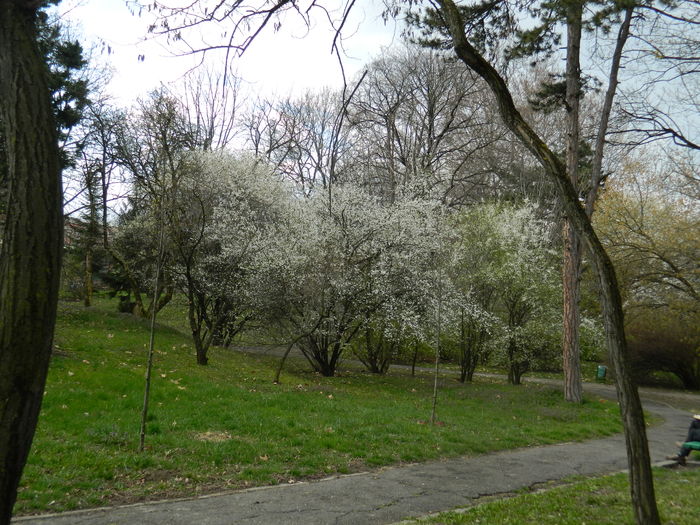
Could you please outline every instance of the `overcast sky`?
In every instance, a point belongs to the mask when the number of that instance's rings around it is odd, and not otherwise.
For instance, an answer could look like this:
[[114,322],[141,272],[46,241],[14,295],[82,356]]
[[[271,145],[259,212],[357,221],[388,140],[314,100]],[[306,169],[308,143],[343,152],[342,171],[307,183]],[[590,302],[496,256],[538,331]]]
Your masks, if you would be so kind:
[[[147,38],[147,28],[152,19],[147,12],[138,17],[131,13],[125,0],[65,0],[58,6],[62,17],[73,25],[85,46],[95,43],[98,47],[109,46],[111,53],[98,52],[98,60],[105,61],[114,68],[114,76],[108,90],[122,103],[127,104],[163,83],[168,83],[181,77],[196,61],[193,57],[176,57],[164,39]],[[279,32],[265,31],[243,56],[234,60],[234,67],[253,93],[285,95],[290,92],[298,93],[308,88],[342,85],[342,77],[337,58],[331,52],[333,32],[318,10],[309,31],[297,18],[285,23]],[[344,30],[344,66],[349,79],[363,68],[364,64],[401,38],[395,22],[386,23],[381,19],[382,1],[363,1],[355,8]],[[215,64],[223,64],[223,53],[209,58]],[[206,31],[220,31],[208,25]],[[138,60],[141,54],[145,60]]]

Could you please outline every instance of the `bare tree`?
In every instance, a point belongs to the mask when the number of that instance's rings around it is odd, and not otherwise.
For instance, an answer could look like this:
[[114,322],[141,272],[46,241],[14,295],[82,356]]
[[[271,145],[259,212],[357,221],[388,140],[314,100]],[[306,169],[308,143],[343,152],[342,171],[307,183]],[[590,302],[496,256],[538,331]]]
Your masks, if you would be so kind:
[[392,203],[402,193],[434,195],[445,203],[456,205],[470,199],[478,199],[490,174],[488,166],[478,160],[501,136],[503,129],[493,125],[492,110],[485,96],[485,87],[478,77],[443,55],[414,46],[409,46],[379,58],[369,65],[367,77],[350,105],[350,120],[353,126],[354,160],[362,166],[358,172],[368,179],[364,182]]
[[[197,148],[197,130],[183,117],[178,100],[162,92],[154,92],[149,99],[140,101],[138,109],[120,126],[117,135],[116,162],[129,173],[132,189],[129,199],[130,206],[123,220],[136,219],[135,226],[145,227],[150,224],[156,229],[150,232],[152,242],[150,248],[152,263],[156,257],[153,245],[159,225],[145,221],[147,215],[157,222],[163,219],[163,210],[168,208],[172,196],[176,194],[181,175],[186,169],[185,153]],[[159,310],[169,302],[174,290],[172,281],[168,276],[167,262],[170,256],[166,253],[160,293],[154,302],[145,303],[142,292],[149,289],[150,278],[143,273],[143,261],[132,260],[135,253],[130,247],[149,249],[147,240],[143,236],[143,232],[134,231],[130,238],[128,229],[120,228],[120,237],[109,243],[108,249],[123,271],[135,302],[133,312],[148,318],[153,308]]]
[[625,172],[613,181],[603,195],[601,212],[596,221],[597,229],[611,256],[618,262],[628,307],[654,309],[677,307],[692,312],[700,312],[700,275],[697,262],[700,252],[700,241],[696,233],[700,227],[700,213],[698,209],[698,196],[688,196],[689,183],[677,174],[671,174],[666,163],[655,165],[647,157],[628,161]]
[[78,247],[78,253],[83,259],[82,293],[85,306],[90,306],[93,287],[93,275],[97,269],[95,265],[95,258],[105,264],[104,252],[109,246],[109,216],[114,213],[111,208],[125,197],[120,193],[123,189],[115,160],[116,132],[122,121],[123,114],[111,106],[108,98],[97,97],[85,108],[85,115],[81,124],[81,140],[80,156],[73,167],[68,170],[69,176],[63,179],[71,186],[70,190],[64,191],[64,208],[66,220],[71,221],[73,233]]
[[239,96],[240,90],[240,80],[232,70],[201,66],[190,71],[180,82],[170,88],[171,95],[179,101],[180,109],[183,119],[189,123],[193,141],[200,150],[220,150],[229,147],[237,137],[240,129],[238,122],[241,103]]
[[249,109],[243,117],[241,125],[244,130],[246,143],[250,146],[254,155],[272,162],[273,151],[284,150],[288,139],[283,132],[281,117],[276,110],[276,104],[274,100],[260,98],[252,102]]
[[346,156],[351,147],[344,116],[345,106],[340,93],[327,88],[319,92],[307,92],[298,97],[288,97],[276,102],[268,101],[258,101],[245,120],[248,141],[256,153],[267,159],[274,167],[288,179],[294,182],[305,196],[317,190],[327,190],[333,183],[346,178],[349,167]]
[[617,142],[635,145],[661,141],[670,141],[677,146],[694,151],[700,150],[700,138],[697,133],[697,125],[695,117],[700,109],[700,39],[697,35],[700,27],[700,1],[688,0],[683,2],[640,2],[636,8],[634,25],[630,36],[631,44],[626,54],[624,65],[628,77],[635,79],[623,91],[623,97],[619,106],[623,132],[613,139]]

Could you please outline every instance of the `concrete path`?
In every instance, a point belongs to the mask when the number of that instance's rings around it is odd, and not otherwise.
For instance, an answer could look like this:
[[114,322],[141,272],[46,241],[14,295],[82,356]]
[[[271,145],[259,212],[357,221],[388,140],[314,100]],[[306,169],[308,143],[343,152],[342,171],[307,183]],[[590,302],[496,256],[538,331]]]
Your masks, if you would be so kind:
[[[16,525],[115,524],[177,524],[218,525],[241,524],[301,524],[385,524],[470,504],[475,498],[506,493],[574,475],[592,476],[626,469],[626,457],[623,436],[618,436],[584,442],[527,448],[475,457],[453,459],[405,466],[305,483],[260,488],[198,498],[140,504],[15,519]],[[689,422],[689,412],[674,408],[681,397],[685,405],[696,403],[696,409],[700,412],[700,397],[686,394],[667,394],[643,390],[642,394],[646,410],[664,418],[664,423],[648,430],[652,462],[662,462],[665,456],[676,451],[675,442],[683,438]],[[590,394],[608,397],[614,396],[613,388],[605,385],[585,384],[585,390]]]

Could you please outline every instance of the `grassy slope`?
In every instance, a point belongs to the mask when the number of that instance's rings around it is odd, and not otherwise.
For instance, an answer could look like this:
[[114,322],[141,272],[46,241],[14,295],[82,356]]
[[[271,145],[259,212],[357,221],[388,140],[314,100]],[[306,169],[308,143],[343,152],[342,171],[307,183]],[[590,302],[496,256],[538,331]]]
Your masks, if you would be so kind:
[[[214,348],[208,367],[197,367],[190,339],[173,328],[161,326],[157,335],[152,402],[146,453],[136,453],[148,337],[147,322],[113,312],[114,303],[86,309],[78,304],[61,303],[56,338],[57,349],[50,371],[41,418],[15,510],[16,514],[62,510],[174,496],[189,496],[205,492],[358,471],[376,466],[451,456],[479,454],[495,450],[612,434],[621,430],[616,404],[594,399],[576,407],[561,401],[561,393],[533,385],[517,387],[487,382],[461,385],[452,378],[443,379],[438,406],[439,427],[425,424],[431,412],[432,378],[400,375],[381,377],[352,371],[335,378],[323,378],[293,366],[278,386],[271,383],[276,360]],[[177,317],[170,313],[163,318],[169,321]]]
[[[418,522],[422,523],[457,524],[544,525],[580,525],[585,524],[610,525],[635,524],[629,501],[629,490],[628,477],[622,473],[617,475],[591,479],[533,494],[527,494],[486,503],[460,512],[449,512]],[[696,525],[700,516],[700,468],[657,468],[654,473],[657,498],[662,521],[678,525]]]

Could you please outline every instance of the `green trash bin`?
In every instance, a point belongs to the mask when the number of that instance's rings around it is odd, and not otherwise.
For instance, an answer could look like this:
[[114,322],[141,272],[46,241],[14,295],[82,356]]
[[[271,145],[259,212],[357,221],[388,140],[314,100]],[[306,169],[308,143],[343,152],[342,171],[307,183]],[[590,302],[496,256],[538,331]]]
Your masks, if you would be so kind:
[[596,377],[597,380],[605,380],[607,371],[607,366],[603,365],[599,365],[597,368],[597,372]]

